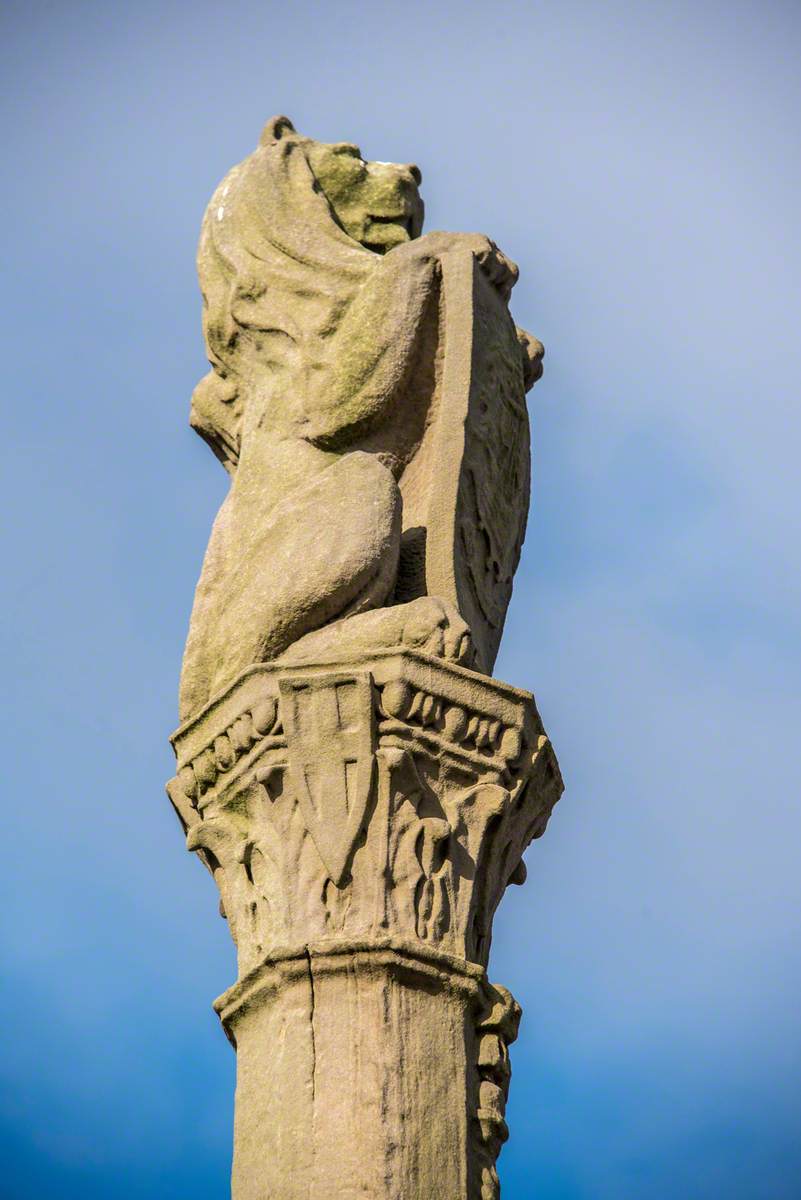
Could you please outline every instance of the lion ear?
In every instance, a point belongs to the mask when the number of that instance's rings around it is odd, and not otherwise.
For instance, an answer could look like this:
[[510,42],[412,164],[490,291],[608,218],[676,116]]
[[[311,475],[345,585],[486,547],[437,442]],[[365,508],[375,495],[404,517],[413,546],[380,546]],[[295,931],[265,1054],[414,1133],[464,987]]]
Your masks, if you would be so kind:
[[285,134],[296,132],[291,120],[287,116],[280,115],[272,118],[266,123],[260,137],[260,145],[265,145],[274,144],[282,139]]

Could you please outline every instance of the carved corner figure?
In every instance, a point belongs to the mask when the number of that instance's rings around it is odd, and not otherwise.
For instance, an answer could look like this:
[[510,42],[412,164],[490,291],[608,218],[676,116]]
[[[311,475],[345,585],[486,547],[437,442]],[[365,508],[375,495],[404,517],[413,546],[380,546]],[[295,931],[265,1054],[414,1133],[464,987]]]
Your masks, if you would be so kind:
[[542,832],[562,787],[558,767],[530,695],[490,679],[525,531],[529,497],[529,433],[525,393],[541,374],[542,345],[514,324],[507,306],[518,269],[485,236],[422,232],[419,168],[364,160],[355,144],[319,144],[280,116],[267,123],[257,150],[224,177],[204,216],[198,258],[209,372],[193,394],[191,422],[232,475],[230,490],[215,521],[195,597],[181,678],[177,776],[167,787],[188,839],[214,876],[239,955],[239,980],[215,1005],[239,1056],[232,1183],[235,1200],[430,1200],[491,1200],[499,1194],[494,1162],[505,1135],[504,1106],[519,1007],[486,977],[493,914],[507,884],[524,880],[523,851]]

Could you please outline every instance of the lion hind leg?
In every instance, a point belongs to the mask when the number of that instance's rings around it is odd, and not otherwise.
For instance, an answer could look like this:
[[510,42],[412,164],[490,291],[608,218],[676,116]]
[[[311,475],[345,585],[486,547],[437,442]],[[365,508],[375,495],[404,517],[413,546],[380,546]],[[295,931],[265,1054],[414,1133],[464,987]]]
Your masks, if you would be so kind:
[[370,654],[389,648],[413,649],[469,667],[473,665],[474,653],[469,628],[452,604],[435,597],[423,596],[408,602],[351,616],[306,635],[289,648],[281,657],[282,663],[321,663],[356,654]]
[[208,677],[205,700],[215,694],[251,664],[275,659],[298,639],[345,616],[361,613],[384,604],[395,586],[400,548],[402,500],[392,473],[374,455],[352,451],[325,468],[311,482],[287,496],[271,512],[268,520],[218,586],[214,617],[201,634],[207,649]]

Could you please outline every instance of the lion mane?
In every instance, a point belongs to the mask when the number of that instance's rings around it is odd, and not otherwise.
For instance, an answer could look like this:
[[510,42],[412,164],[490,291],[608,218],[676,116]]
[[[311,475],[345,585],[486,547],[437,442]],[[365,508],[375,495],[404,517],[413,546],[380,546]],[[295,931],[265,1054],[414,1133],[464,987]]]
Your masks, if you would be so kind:
[[380,258],[354,240],[341,228],[312,170],[306,151],[311,140],[297,133],[287,117],[275,117],[265,125],[258,148],[224,177],[212,197],[203,218],[197,260],[203,303],[203,329],[211,370],[199,383],[192,397],[191,423],[231,473],[239,459],[241,421],[249,381],[251,354],[269,344],[284,362],[313,360],[316,341],[332,338],[350,302]]

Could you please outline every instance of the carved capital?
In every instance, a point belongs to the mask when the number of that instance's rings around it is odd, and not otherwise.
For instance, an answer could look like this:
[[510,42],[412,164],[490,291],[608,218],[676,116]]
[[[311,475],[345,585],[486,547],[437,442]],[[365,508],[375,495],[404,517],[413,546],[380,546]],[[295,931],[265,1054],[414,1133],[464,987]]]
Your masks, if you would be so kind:
[[540,836],[562,788],[558,765],[529,694],[422,654],[403,651],[313,669],[264,664],[245,672],[230,689],[174,735],[179,770],[167,790],[186,830],[188,847],[198,852],[214,876],[238,951],[241,977],[281,949],[332,937],[409,937],[486,967],[494,912],[508,883],[523,880],[522,854],[532,838]]

